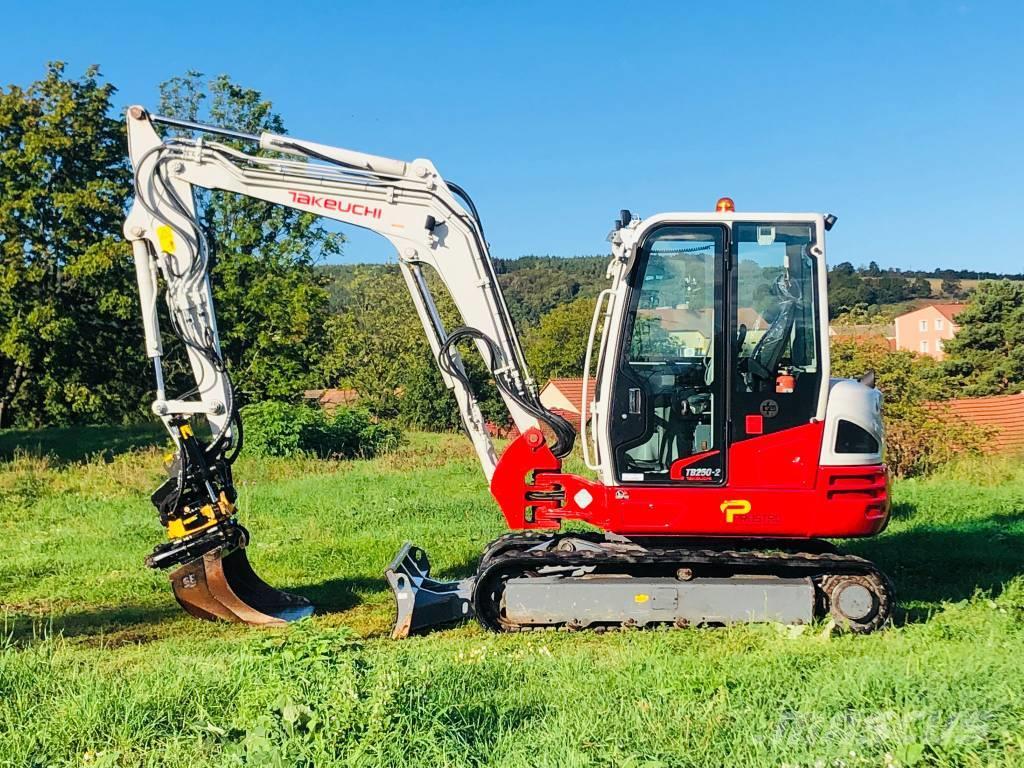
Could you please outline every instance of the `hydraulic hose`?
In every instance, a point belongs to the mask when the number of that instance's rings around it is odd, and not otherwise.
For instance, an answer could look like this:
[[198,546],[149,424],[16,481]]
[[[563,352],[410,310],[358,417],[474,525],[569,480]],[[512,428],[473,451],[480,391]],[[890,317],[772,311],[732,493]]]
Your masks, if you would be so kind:
[[472,384],[467,375],[454,362],[454,346],[463,340],[474,339],[482,341],[488,350],[488,360],[485,361],[499,390],[535,418],[550,427],[555,436],[555,441],[551,449],[556,457],[563,458],[571,452],[576,438],[576,430],[568,420],[544,407],[532,393],[524,393],[511,386],[504,375],[498,372],[502,358],[501,351],[495,342],[478,329],[464,326],[453,330],[442,345],[438,355],[438,363],[444,372],[461,382],[468,391],[472,392]]

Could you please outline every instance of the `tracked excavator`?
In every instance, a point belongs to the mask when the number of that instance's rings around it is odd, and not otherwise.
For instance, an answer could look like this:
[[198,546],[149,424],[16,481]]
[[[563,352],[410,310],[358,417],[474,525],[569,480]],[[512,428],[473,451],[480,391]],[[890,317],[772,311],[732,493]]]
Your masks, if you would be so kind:
[[[886,624],[895,601],[889,580],[872,562],[837,550],[827,539],[873,536],[885,527],[889,514],[888,479],[882,456],[881,394],[868,382],[830,378],[824,240],[836,217],[814,213],[744,213],[723,197],[712,212],[661,213],[643,219],[621,210],[609,238],[608,286],[598,295],[587,345],[579,432],[588,478],[562,470],[578,433],[570,422],[541,403],[498,282],[479,215],[469,195],[424,159],[401,161],[270,133],[258,135],[161,116],[133,105],[126,116],[136,194],[123,231],[132,245],[148,354],[156,377],[155,411],[177,445],[170,478],[151,497],[169,537],[147,559],[148,566],[169,570],[174,594],[185,610],[198,617],[273,626],[311,614],[311,603],[262,582],[245,557],[249,534],[239,521],[231,468],[243,440],[239,408],[219,343],[210,283],[210,251],[196,215],[196,188],[244,195],[377,232],[394,245],[402,275],[446,385],[452,391],[489,488],[511,532],[488,545],[473,576],[454,583],[434,580],[426,552],[407,542],[385,572],[397,604],[394,638],[472,617],[494,631],[710,625],[757,621],[804,623],[826,616],[853,632],[870,632]],[[457,348],[472,342],[486,363],[519,434],[498,456]],[[162,284],[172,331],[187,353],[196,387],[182,397],[167,396],[157,298]],[[445,328],[430,286],[448,290],[464,325]],[[211,435],[201,438],[195,422],[205,418]],[[158,125],[180,133],[161,137]]]

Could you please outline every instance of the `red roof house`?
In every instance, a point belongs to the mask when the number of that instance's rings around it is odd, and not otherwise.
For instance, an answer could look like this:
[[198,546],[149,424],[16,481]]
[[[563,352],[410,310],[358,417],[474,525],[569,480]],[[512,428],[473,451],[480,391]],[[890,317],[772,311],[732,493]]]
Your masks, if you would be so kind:
[[[582,379],[551,379],[542,389],[540,393],[540,400],[545,407],[569,420],[579,432],[582,407],[582,393],[583,383]],[[590,396],[593,400],[593,381],[591,381],[591,391]]]
[[931,304],[896,317],[894,323],[897,349],[915,352],[933,357],[940,360],[944,358],[944,343],[954,337],[959,328],[956,318],[968,305],[960,303]]
[[329,411],[341,406],[348,406],[352,405],[358,401],[359,396],[356,390],[350,388],[338,389],[330,389],[308,390],[304,392],[304,398],[308,400],[314,401],[323,408]]

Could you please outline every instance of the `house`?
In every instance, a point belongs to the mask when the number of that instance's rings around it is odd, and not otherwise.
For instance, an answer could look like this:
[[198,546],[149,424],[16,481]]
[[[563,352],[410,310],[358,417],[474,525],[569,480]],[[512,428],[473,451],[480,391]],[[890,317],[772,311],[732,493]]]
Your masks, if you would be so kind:
[[895,318],[895,328],[896,346],[898,350],[910,351],[931,356],[940,360],[944,358],[944,343],[954,337],[959,327],[954,320],[967,305],[958,302],[950,304],[931,304],[899,316]]
[[[545,407],[569,420],[579,432],[581,426],[582,398],[583,383],[582,379],[551,379],[540,391],[540,401]],[[593,400],[593,390],[589,395]]]
[[348,388],[343,389],[327,389],[309,390],[305,391],[303,396],[305,400],[313,401],[327,411],[331,411],[340,406],[350,406],[358,402],[359,396],[355,389]]
[[930,403],[929,408],[945,419],[957,420],[992,429],[993,433],[987,444],[992,453],[1024,451],[1024,393],[1020,394],[966,398]]

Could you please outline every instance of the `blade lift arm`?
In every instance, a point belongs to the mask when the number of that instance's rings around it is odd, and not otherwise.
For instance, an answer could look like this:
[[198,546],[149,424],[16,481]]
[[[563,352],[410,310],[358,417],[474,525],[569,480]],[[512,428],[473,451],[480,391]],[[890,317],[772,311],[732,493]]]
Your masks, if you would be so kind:
[[[267,133],[258,136],[151,115],[139,106],[128,110],[129,149],[135,176],[136,197],[123,229],[132,246],[142,309],[147,355],[152,359],[156,378],[154,409],[178,445],[177,475],[153,495],[172,540],[212,529],[235,514],[229,464],[240,447],[241,427],[230,379],[221,354],[209,276],[210,252],[195,213],[194,190],[200,188],[237,193],[371,230],[388,239],[397,250],[400,269],[444,380],[456,397],[461,417],[489,482],[497,465],[497,455],[455,344],[471,339],[490,368],[512,420],[522,433],[546,422],[557,436],[553,450],[561,456],[570,451],[575,434],[571,425],[542,406],[498,283],[481,225],[471,200],[456,185],[446,182],[427,159],[403,162]],[[173,332],[185,345],[196,383],[193,398],[169,398],[165,392],[157,301],[162,280]],[[257,156],[208,139],[162,138],[155,129],[156,122],[255,143],[276,156]],[[449,331],[445,328],[427,280],[425,267],[432,267],[451,296],[466,326]],[[190,431],[189,418],[204,414],[214,432],[207,446]],[[187,553],[177,552],[168,564],[180,563]]]

